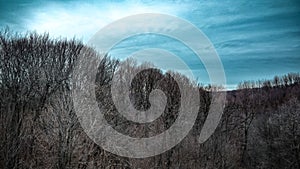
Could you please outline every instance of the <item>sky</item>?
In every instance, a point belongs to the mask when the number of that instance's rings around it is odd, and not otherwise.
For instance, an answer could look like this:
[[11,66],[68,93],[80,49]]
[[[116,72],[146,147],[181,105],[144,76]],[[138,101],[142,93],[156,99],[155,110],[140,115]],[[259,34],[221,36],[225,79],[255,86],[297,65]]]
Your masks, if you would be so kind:
[[[228,89],[234,89],[239,82],[247,80],[271,79],[276,75],[282,75],[291,72],[300,72],[300,0],[255,0],[249,1],[211,0],[187,1],[189,0],[165,1],[142,1],[132,0],[122,1],[118,0],[112,1],[74,0],[59,1],[25,0],[14,0],[8,1],[0,0],[0,28],[7,26],[11,29],[18,32],[35,31],[40,33],[49,32],[50,36],[54,38],[61,37],[71,38],[75,37],[85,43],[100,29],[118,19],[135,14],[146,13],[163,13],[179,17],[184,19],[191,23],[201,30],[213,44],[222,62],[226,76],[227,86]],[[178,56],[186,63],[200,83],[206,84],[210,83],[207,73],[203,64],[188,47],[177,41],[171,38],[158,35],[151,35],[135,36],[124,40],[115,46],[110,53],[114,57],[123,59],[135,52],[149,48],[161,48],[169,51]],[[165,64],[170,62],[170,58],[157,57],[151,61],[161,64]]]

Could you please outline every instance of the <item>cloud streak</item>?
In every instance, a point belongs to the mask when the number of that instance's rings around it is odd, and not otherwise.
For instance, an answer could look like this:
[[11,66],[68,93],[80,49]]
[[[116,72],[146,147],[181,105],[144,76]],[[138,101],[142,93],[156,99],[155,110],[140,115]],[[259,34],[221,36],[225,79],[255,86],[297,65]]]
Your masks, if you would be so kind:
[[162,2],[153,4],[146,4],[138,1],[110,2],[96,2],[88,3],[84,1],[75,1],[67,3],[59,2],[49,3],[43,7],[37,9],[33,9],[31,12],[30,20],[26,20],[24,24],[28,30],[35,30],[39,32],[44,32],[46,31],[55,36],[77,37],[81,38],[85,41],[89,39],[93,34],[106,25],[114,21],[123,17],[141,13],[148,13],[152,12],[161,13],[166,13],[174,15],[180,15],[183,11],[182,6]]

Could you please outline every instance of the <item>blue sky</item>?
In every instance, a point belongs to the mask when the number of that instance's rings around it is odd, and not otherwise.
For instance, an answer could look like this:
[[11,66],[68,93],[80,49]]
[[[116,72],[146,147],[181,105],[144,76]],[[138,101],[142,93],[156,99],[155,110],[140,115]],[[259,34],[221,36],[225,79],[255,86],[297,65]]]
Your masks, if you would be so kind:
[[[300,72],[300,1],[296,0],[264,0],[242,1],[214,1],[136,1],[132,0],[124,1],[83,1],[78,0],[68,1],[28,1],[30,0],[20,1],[15,0],[7,1],[0,0],[0,27],[8,26],[13,30],[23,32],[29,30],[34,30],[38,32],[49,32],[52,37],[73,37],[75,36],[85,42],[101,28],[117,19],[134,14],[149,12],[156,12],[174,15],[185,19],[198,27],[208,37],[215,47],[220,57],[224,67],[228,86],[228,88],[232,88],[241,81],[248,80],[269,79],[276,75],[281,75],[290,72]],[[151,47],[154,47],[166,49],[181,57],[191,69],[200,82],[205,84],[209,82],[204,66],[190,50],[179,42],[169,38],[155,35],[148,35],[146,36],[138,36],[127,39],[118,44],[111,53],[114,57],[124,58],[133,52]],[[168,62],[161,57],[160,63]]]

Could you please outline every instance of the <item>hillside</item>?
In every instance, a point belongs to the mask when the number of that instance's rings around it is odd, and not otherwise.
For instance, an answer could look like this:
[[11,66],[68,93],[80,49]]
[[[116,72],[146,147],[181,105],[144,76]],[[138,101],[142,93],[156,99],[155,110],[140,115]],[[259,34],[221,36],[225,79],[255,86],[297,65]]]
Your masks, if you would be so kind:
[[[198,139],[203,124],[210,108],[212,87],[205,87],[193,83],[184,76],[173,72],[164,73],[156,69],[149,69],[137,75],[131,84],[130,91],[131,101],[136,109],[147,110],[151,105],[148,99],[152,89],[161,89],[167,96],[167,105],[161,117],[154,121],[154,124],[138,124],[126,119],[118,113],[112,100],[111,89],[113,75],[121,63],[106,56],[99,65],[95,84],[95,93],[99,108],[105,110],[105,118],[114,129],[124,134],[139,138],[148,137],[161,133],[172,126],[178,116],[180,97],[180,90],[173,77],[175,76],[181,81],[199,91],[201,104],[195,124],[185,139],[169,151],[156,156],[142,159],[127,158],[118,156],[104,150],[90,139],[84,131],[78,120],[73,106],[72,93],[73,82],[72,78],[81,50],[87,50],[91,56],[102,57],[92,49],[75,40],[51,39],[47,34],[41,35],[33,33],[25,35],[13,35],[8,32],[1,32],[0,37],[0,152],[0,168],[8,169],[21,168],[58,168],[62,169],[73,168],[160,168],[164,169],[173,168],[277,168],[300,168],[300,73],[290,73],[281,77],[275,77],[271,81],[244,82],[239,85],[237,90],[227,92],[227,101],[221,121],[213,135],[203,144],[199,143]],[[135,71],[148,66],[148,64],[138,66],[135,62],[128,60],[126,72]]]

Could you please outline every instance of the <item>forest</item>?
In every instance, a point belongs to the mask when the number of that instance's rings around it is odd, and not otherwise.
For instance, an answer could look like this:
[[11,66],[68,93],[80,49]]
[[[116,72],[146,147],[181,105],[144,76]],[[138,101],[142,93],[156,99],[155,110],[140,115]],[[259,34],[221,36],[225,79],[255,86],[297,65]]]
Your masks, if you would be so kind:
[[[47,34],[40,34],[34,33],[20,34],[9,31],[1,31],[0,37],[0,168],[7,169],[55,168],[60,169],[136,169],[140,168],[153,169],[263,169],[300,169],[300,74],[296,72],[280,76],[276,76],[272,79],[255,81],[243,81],[238,85],[236,90],[227,91],[226,104],[222,118],[214,134],[205,142],[200,145],[198,138],[203,124],[207,116],[211,103],[211,92],[225,92],[209,85],[205,86],[192,82],[185,76],[175,72],[163,72],[157,69],[148,69],[139,73],[134,79],[130,87],[130,98],[136,109],[147,110],[151,106],[148,99],[151,91],[158,88],[164,92],[168,99],[164,114],[152,123],[138,124],[127,119],[120,115],[114,106],[111,95],[111,84],[113,76],[120,64],[119,60],[106,56],[102,56],[76,39],[53,39]],[[191,131],[178,145],[162,154],[147,158],[130,158],[118,156],[104,150],[90,139],[81,126],[76,115],[72,101],[72,76],[81,50],[88,50],[90,54],[99,57],[104,57],[99,65],[95,85],[95,93],[99,107],[105,110],[104,117],[115,130],[127,135],[140,138],[152,136],[162,132],[169,128],[177,118],[180,101],[180,90],[172,77],[176,76],[184,82],[193,86],[199,93],[201,104],[196,121]],[[150,63],[139,65],[133,60],[126,60],[126,72],[148,67]],[[160,83],[156,83],[160,79]]]

